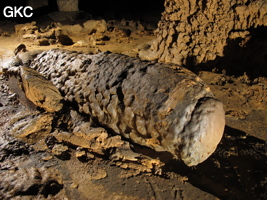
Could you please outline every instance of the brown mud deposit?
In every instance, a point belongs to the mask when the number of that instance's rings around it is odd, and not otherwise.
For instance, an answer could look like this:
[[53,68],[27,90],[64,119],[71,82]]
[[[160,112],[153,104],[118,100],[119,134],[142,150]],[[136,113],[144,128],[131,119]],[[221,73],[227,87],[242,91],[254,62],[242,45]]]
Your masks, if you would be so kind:
[[[56,80],[52,86],[44,79],[41,85],[50,85],[43,88],[28,84],[36,80],[20,80],[20,76],[15,76],[17,68],[10,69],[14,74],[8,78],[1,74],[0,82],[0,199],[156,199],[267,199],[267,90],[266,67],[266,57],[263,52],[266,47],[266,18],[266,1],[241,1],[228,7],[226,1],[189,1],[188,5],[182,1],[166,0],[164,12],[158,28],[154,33],[156,26],[152,24],[133,20],[111,20],[93,19],[79,20],[71,15],[57,12],[28,24],[17,24],[13,22],[2,21],[0,41],[1,65],[7,65],[14,56],[14,51],[19,44],[24,43],[30,54],[16,51],[18,55],[12,61],[12,66],[28,65],[36,53],[57,48],[70,50],[92,55],[101,52],[121,53],[135,58],[147,56],[154,60],[179,64],[194,71],[210,89],[216,98],[223,103],[226,119],[226,124],[223,137],[216,150],[208,159],[194,167],[188,167],[182,161],[174,160],[170,153],[153,151],[153,149],[139,145],[119,135],[114,135],[112,130],[105,126],[101,127],[99,122],[94,118],[86,114],[93,112],[85,107],[79,92],[80,88],[75,88],[73,97],[66,95],[70,90],[59,84],[69,79],[64,73],[50,75]],[[92,104],[102,97],[95,93],[95,99],[90,99]],[[153,139],[145,141],[154,146],[158,141]],[[75,100],[62,101],[55,86],[57,86],[62,98]],[[98,105],[93,105],[96,113]],[[185,21],[189,27],[184,27]],[[254,61],[255,69],[251,66]],[[42,77],[36,81],[40,83]],[[69,9],[67,6],[60,9]],[[247,58],[252,58],[249,63]]]

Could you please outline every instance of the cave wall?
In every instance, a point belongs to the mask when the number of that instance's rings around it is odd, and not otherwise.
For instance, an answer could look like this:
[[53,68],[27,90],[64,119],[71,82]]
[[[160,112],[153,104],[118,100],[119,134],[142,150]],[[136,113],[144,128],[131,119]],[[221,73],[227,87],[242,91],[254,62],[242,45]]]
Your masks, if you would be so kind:
[[[259,52],[259,48],[266,48],[266,36],[263,40],[255,41],[255,37],[264,37],[266,31],[265,26],[267,26],[267,0],[256,0],[252,1],[248,0],[186,0],[165,0],[165,10],[159,23],[156,31],[157,39],[153,41],[148,52],[141,52],[140,57],[144,59],[153,60],[157,60],[160,62],[169,62],[187,66],[190,66],[217,60],[227,55],[231,55],[240,49],[245,49],[251,40],[254,39],[254,44],[259,43],[256,54],[262,54],[263,49]],[[267,55],[263,54],[261,58],[255,58],[256,60],[261,59],[266,59],[260,63],[261,72],[263,66],[267,64],[266,60]],[[241,57],[246,56],[246,52],[239,53]],[[246,49],[247,53],[253,53]],[[255,29],[262,29],[258,31]]]
[[45,6],[48,6],[48,0],[27,0],[26,3],[26,5],[31,6],[34,10]]
[[58,7],[59,11],[79,11],[78,4],[79,4],[79,0],[57,0]]
[[26,5],[30,6],[35,10],[42,7],[48,6],[54,3],[55,1],[57,4],[59,12],[60,11],[79,11],[78,4],[79,6],[79,0],[26,0]]

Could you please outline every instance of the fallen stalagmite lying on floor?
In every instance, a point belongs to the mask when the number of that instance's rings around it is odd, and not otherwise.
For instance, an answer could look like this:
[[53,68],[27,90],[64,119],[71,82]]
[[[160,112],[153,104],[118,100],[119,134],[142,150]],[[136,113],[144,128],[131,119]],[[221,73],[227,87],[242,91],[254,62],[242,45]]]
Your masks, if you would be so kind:
[[114,132],[141,145],[147,146],[157,151],[167,151],[174,155],[175,158],[183,160],[188,166],[192,166],[202,162],[208,158],[215,150],[222,137],[225,124],[224,112],[222,103],[215,99],[210,90],[201,79],[191,72],[181,67],[158,63],[145,62],[123,55],[106,52],[94,55],[88,55],[64,50],[55,49],[43,52],[34,59],[30,66],[52,81],[62,94],[66,101],[72,102],[79,107],[79,111],[90,115],[98,122],[104,126],[111,128]]

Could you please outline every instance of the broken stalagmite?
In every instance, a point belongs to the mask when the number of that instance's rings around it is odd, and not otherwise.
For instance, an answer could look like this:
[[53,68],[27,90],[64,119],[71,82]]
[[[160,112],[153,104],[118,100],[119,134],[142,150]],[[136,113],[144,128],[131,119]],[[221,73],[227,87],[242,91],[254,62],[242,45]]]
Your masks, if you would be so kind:
[[55,112],[61,110],[63,105],[61,102],[62,97],[60,93],[56,87],[49,81],[47,80],[34,70],[23,65],[20,69],[20,73],[22,81],[24,91],[27,98],[36,105],[44,109],[49,112]]
[[183,160],[187,165],[192,166],[202,162],[208,158],[215,150],[222,137],[225,124],[224,110],[221,102],[215,99],[211,91],[198,76],[184,68],[176,66],[158,63],[145,62],[123,55],[106,52],[94,55],[88,55],[70,51],[54,49],[39,54],[33,61],[30,66],[47,78],[51,80],[64,96],[65,100],[73,103],[78,106],[80,112],[91,115],[96,122],[111,129],[116,133],[141,145],[147,146],[157,151],[165,151],[169,152],[177,159]]

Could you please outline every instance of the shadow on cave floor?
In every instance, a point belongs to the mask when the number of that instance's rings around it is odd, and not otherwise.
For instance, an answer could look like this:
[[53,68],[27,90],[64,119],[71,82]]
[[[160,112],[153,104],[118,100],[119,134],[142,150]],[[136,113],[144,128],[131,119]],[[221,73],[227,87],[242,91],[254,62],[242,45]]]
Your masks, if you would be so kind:
[[[170,171],[187,176],[191,184],[222,199],[267,199],[267,145],[265,141],[253,136],[249,136],[243,131],[226,126],[223,138],[217,149],[211,157],[204,162],[195,167],[191,168],[179,163],[178,164],[173,161],[166,168]],[[201,71],[206,70],[210,71],[216,67],[219,72],[226,71],[226,75],[242,76],[245,72],[251,80],[258,77],[267,77],[267,27],[263,26],[249,29],[250,34],[244,38],[229,39],[224,49],[224,57],[218,57],[214,61],[210,61],[206,63],[195,65],[195,57],[188,58],[186,67],[198,74]]]
[[227,44],[224,48],[223,57],[218,56],[215,60],[204,63],[199,64],[195,64],[195,57],[193,56],[187,58],[187,63],[185,67],[193,71],[198,74],[199,71],[207,70],[209,71],[215,68],[220,72],[225,69],[227,75],[241,76],[245,73],[251,78],[263,77],[267,77],[267,26],[260,26],[256,28],[251,28],[247,30],[251,33],[244,38],[239,37],[234,39],[228,39]]
[[267,145],[264,141],[252,136],[248,136],[242,131],[226,126],[224,136],[216,151],[214,153],[209,159],[195,167],[188,167],[180,163],[176,163],[174,161],[166,166],[167,170],[184,175],[188,177],[188,182],[197,187],[222,199],[267,199]]

